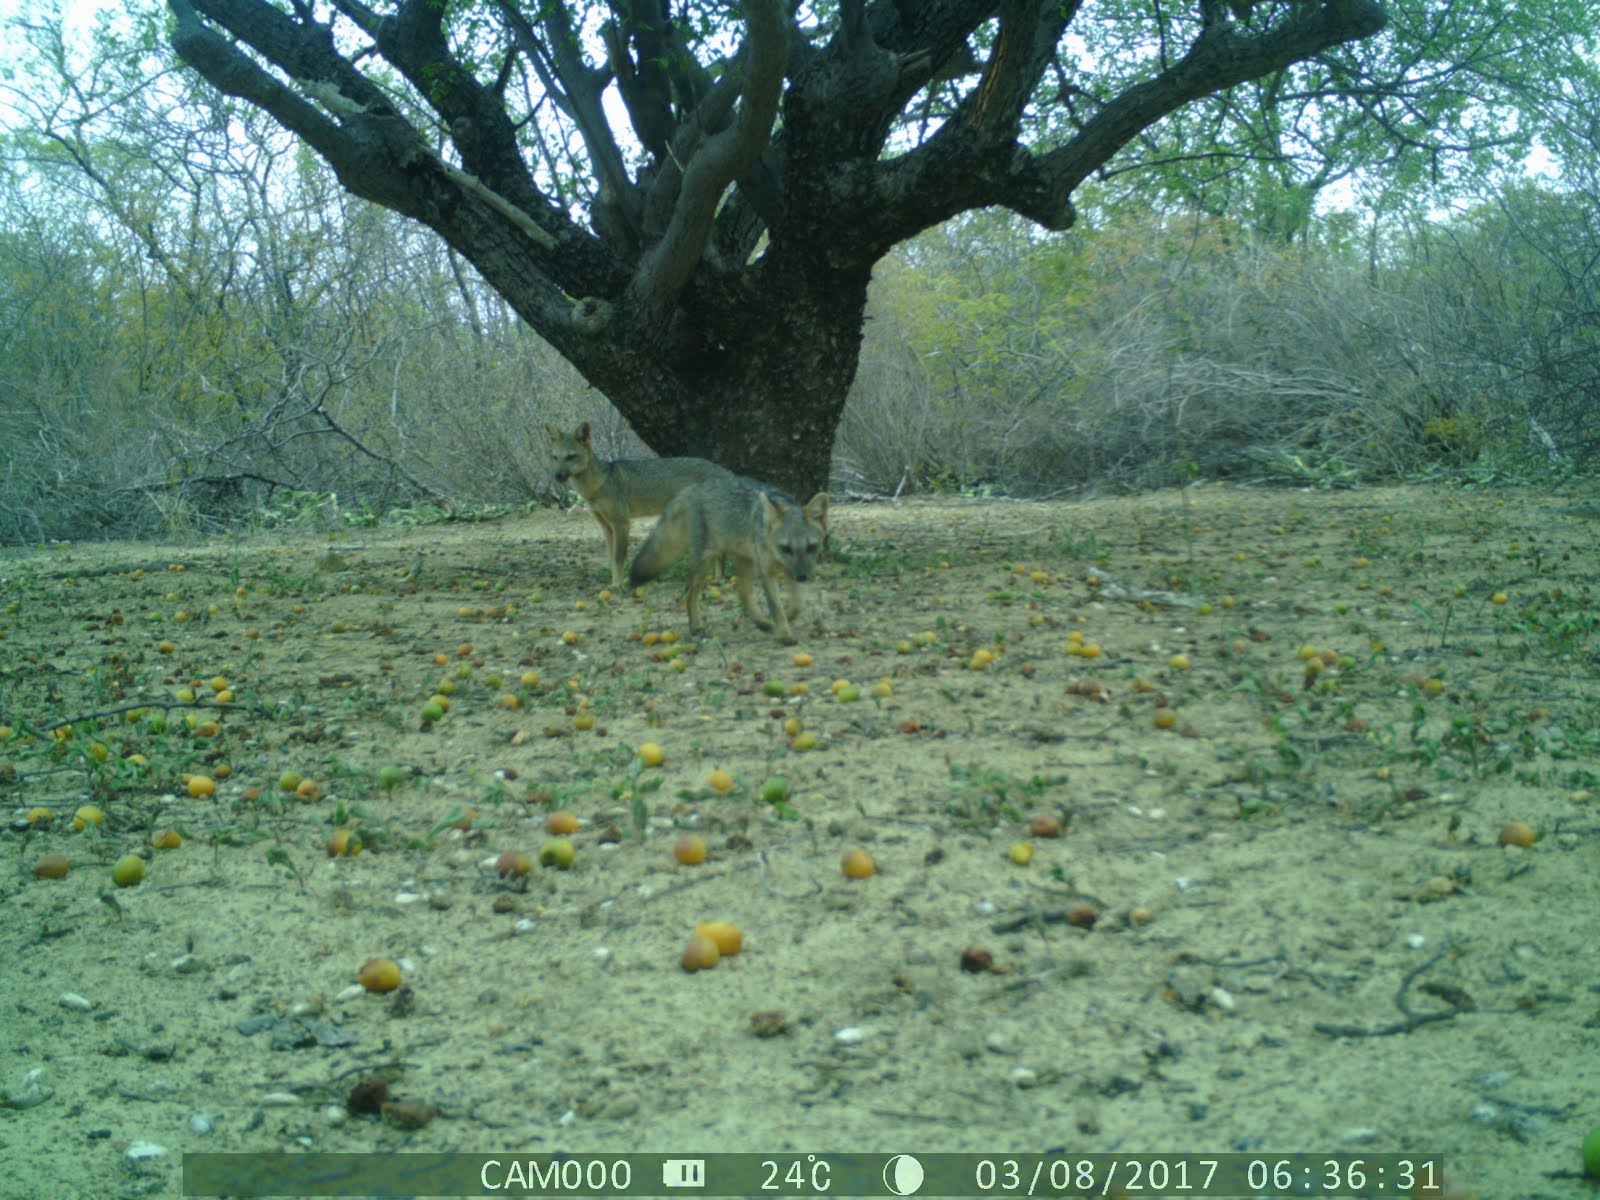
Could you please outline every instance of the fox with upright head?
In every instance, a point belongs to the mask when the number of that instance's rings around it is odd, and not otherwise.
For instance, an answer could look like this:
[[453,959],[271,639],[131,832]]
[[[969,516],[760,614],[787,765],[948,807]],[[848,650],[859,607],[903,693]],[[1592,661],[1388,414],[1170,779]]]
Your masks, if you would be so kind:
[[591,425],[586,421],[570,434],[551,425],[551,470],[556,482],[569,483],[587,501],[605,536],[614,587],[623,583],[632,517],[658,515],[683,488],[707,479],[732,476],[726,469],[706,459],[693,457],[605,460],[596,456],[591,446]]

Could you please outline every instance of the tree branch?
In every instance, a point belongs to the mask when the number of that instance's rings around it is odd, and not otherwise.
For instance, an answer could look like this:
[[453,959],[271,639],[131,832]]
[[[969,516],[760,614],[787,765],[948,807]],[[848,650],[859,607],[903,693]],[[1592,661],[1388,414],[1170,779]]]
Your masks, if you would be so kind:
[[[1331,0],[1314,8],[1296,8],[1293,15],[1259,33],[1244,35],[1227,22],[1203,27],[1186,54],[1151,79],[1126,89],[1080,123],[1074,136],[1056,149],[1036,154],[1010,137],[996,137],[1019,93],[1038,77],[1022,70],[1019,60],[1009,67],[999,45],[986,70],[985,83],[968,96],[934,136],[906,155],[846,171],[836,187],[875,219],[860,224],[856,231],[872,245],[888,246],[958,212],[990,204],[1003,205],[1050,229],[1067,229],[1076,217],[1070,198],[1075,187],[1151,125],[1195,99],[1265,75],[1341,43],[1369,36],[1382,28],[1387,18],[1376,0]],[[1025,0],[1007,0],[1014,20],[1026,9]],[[1040,30],[1057,16],[1046,7],[1040,11]],[[1035,40],[1035,54],[1046,39]]]
[[729,184],[754,167],[770,139],[783,87],[789,25],[779,0],[746,0],[747,30],[741,54],[743,81],[738,113],[733,124],[706,138],[686,167],[670,221],[659,242],[646,253],[627,292],[627,306],[643,321],[646,333],[659,332],[670,306],[700,261],[721,198]]
[[1016,190],[996,200],[1050,228],[1061,228],[1063,216],[1070,222],[1070,195],[1074,188],[1144,129],[1193,100],[1266,75],[1336,45],[1376,34],[1388,20],[1377,0],[1330,0],[1312,9],[1298,9],[1296,15],[1254,36],[1242,36],[1226,23],[1205,28],[1184,57],[1154,79],[1127,89],[1085,122],[1077,136],[1054,151],[1022,161],[1015,172]]

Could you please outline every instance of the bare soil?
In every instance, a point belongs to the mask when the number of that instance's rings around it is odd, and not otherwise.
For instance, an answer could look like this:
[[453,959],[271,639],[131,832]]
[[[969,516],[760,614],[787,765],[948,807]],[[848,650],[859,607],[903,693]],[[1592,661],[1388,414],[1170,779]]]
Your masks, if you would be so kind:
[[[67,545],[0,552],[0,789],[11,869],[0,873],[0,1193],[17,1200],[179,1195],[182,1154],[198,1150],[747,1151],[1408,1151],[1441,1156],[1462,1197],[1589,1197],[1578,1144],[1599,1119],[1600,511],[1592,495],[1412,488],[1312,494],[1210,487],[1078,503],[937,502],[836,506],[834,545],[788,648],[739,615],[730,586],[708,607],[708,640],[685,645],[677,575],[635,595],[608,596],[601,531],[586,512],[543,512],[484,525],[257,535],[196,545]],[[694,974],[679,963],[695,925],[737,922],[744,950]],[[540,866],[548,814],[578,814],[571,869]],[[350,1116],[351,1086],[376,1074],[410,1110]],[[370,994],[355,979],[374,955],[400,963],[402,990]],[[149,862],[142,884],[113,887],[111,864],[131,852]],[[680,866],[672,848],[688,832],[709,844],[707,862]],[[533,860],[527,878],[500,878],[494,863],[508,850]],[[841,855],[866,849],[877,875],[846,879]],[[325,847],[339,828],[358,836],[361,853],[331,858]],[[34,875],[48,852],[69,860],[63,879]],[[1500,844],[1509,822],[1532,828],[1532,846]],[[439,720],[422,713],[444,682],[455,688]],[[306,798],[280,789],[286,772],[313,782]],[[105,821],[73,830],[84,804]]]

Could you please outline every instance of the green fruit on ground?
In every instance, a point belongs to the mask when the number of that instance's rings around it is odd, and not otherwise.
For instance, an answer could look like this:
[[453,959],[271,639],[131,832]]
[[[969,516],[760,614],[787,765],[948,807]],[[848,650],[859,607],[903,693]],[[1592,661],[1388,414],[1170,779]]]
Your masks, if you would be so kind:
[[1591,1178],[1600,1179],[1600,1126],[1597,1126],[1586,1136],[1582,1144],[1582,1157],[1585,1169]]
[[543,866],[554,867],[565,870],[571,867],[575,858],[575,848],[570,840],[563,838],[556,838],[545,843],[540,852],[540,861]]
[[119,887],[129,887],[137,885],[145,879],[146,865],[140,856],[130,854],[119,859],[112,868],[112,881]]

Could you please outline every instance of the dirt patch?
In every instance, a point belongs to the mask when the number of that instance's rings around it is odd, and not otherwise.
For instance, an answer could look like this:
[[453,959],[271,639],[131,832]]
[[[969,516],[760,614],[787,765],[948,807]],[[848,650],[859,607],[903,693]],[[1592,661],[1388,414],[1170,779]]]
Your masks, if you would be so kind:
[[[176,1195],[186,1150],[754,1151],[1413,1151],[1439,1155],[1482,1198],[1587,1196],[1577,1146],[1595,1122],[1595,915],[1600,912],[1600,617],[1595,504],[1581,496],[1412,489],[1316,494],[1208,488],[1091,503],[844,505],[833,514],[836,546],[787,648],[738,615],[731,589],[708,607],[708,640],[686,647],[676,579],[609,598],[600,530],[585,512],[549,513],[487,525],[245,538],[190,547],[69,545],[0,556],[0,783],[13,868],[0,880],[3,1089],[19,1102],[33,1067],[42,1102],[0,1111],[8,1197]],[[345,1110],[351,1085],[369,1075],[438,1114],[419,1129]],[[697,921],[738,923],[744,951],[693,975],[678,960]],[[572,869],[539,866],[549,812],[577,813]],[[355,973],[373,955],[401,963],[401,992],[362,992]],[[149,862],[142,885],[113,888],[111,865],[128,852]],[[672,847],[687,832],[707,841],[708,861],[679,866]],[[852,881],[839,868],[849,849],[868,850],[879,873]],[[534,860],[523,885],[493,869],[506,850]],[[1531,847],[1498,844],[1513,820],[1535,831]],[[69,860],[64,879],[34,876],[49,851]],[[362,852],[330,858],[325,846],[343,828]],[[776,1011],[785,1031],[758,1037],[751,1015]],[[449,711],[429,722],[423,707],[446,682]],[[80,805],[99,807],[105,823],[73,831]],[[973,946],[989,951],[989,969],[962,969]],[[1059,822],[1060,837],[1032,835],[1035,816]],[[138,1141],[168,1153],[130,1163]]]

